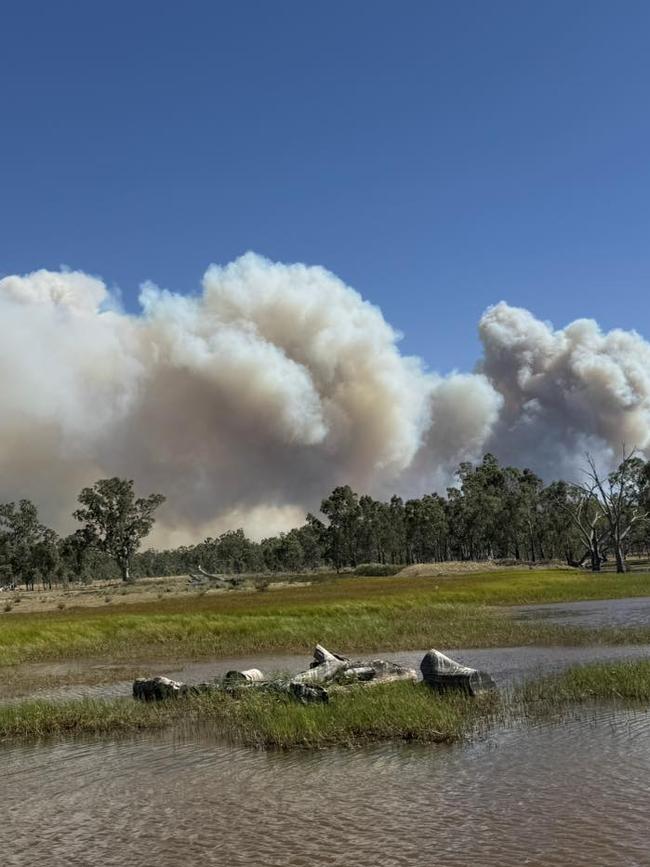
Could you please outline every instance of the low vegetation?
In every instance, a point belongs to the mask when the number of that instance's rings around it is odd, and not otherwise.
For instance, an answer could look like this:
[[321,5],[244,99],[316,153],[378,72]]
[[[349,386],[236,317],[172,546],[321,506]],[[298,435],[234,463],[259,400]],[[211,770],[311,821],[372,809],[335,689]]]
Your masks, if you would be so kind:
[[72,599],[62,611],[4,614],[0,634],[0,659],[4,665],[65,659],[88,658],[110,662],[189,659],[282,652],[306,652],[316,637],[346,653],[436,646],[441,648],[507,646],[538,644],[643,643],[650,641],[650,630],[644,628],[593,630],[555,626],[542,621],[522,622],[512,617],[506,605],[647,595],[650,582],[647,573],[593,575],[576,570],[526,570],[504,569],[444,579],[346,577],[306,586],[289,585],[272,591],[169,595],[134,604],[114,598],[110,605],[74,609]]
[[572,668],[560,674],[546,677],[525,685],[520,691],[521,698],[529,707],[537,705],[545,709],[556,708],[564,705],[596,701],[637,702],[650,702],[650,658],[609,663],[598,663]]
[[329,704],[303,705],[290,698],[253,689],[241,691],[238,695],[218,692],[153,703],[136,702],[129,698],[106,700],[78,699],[66,701],[25,701],[0,707],[0,741],[31,740],[51,736],[116,734],[138,730],[209,725],[212,732],[231,742],[261,748],[316,748],[353,745],[389,740],[447,743],[457,742],[504,720],[528,719],[532,716],[560,712],[565,708],[587,702],[613,701],[627,705],[650,700],[650,660],[586,665],[524,685],[506,697],[496,692],[473,699],[462,693],[438,694],[421,683],[398,682],[369,688],[359,687],[333,697]]
[[289,698],[251,690],[238,697],[217,693],[155,703],[136,702],[130,699],[51,701],[28,701],[0,707],[0,741],[41,738],[47,736],[115,733],[180,725],[198,725],[209,722],[212,730],[230,741],[256,747],[273,748],[315,748],[336,745],[349,745],[392,739],[450,743],[468,735],[476,725],[487,722],[499,707],[498,695],[486,696],[477,701],[461,694],[438,695],[424,685],[401,682],[371,688],[359,688],[336,698],[328,705],[303,705]]

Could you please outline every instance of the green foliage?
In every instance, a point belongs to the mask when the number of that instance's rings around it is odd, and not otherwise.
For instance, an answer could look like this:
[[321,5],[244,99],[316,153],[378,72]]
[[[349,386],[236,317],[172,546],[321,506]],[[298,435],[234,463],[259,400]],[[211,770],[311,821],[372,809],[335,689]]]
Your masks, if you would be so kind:
[[135,499],[133,482],[117,478],[101,480],[80,492],[80,508],[74,513],[84,526],[62,540],[40,524],[35,506],[28,501],[0,506],[0,583],[20,582],[33,587],[37,580],[48,586],[70,581],[113,580],[123,577],[184,575],[201,567],[211,573],[296,573],[324,568],[348,569],[367,564],[379,564],[373,574],[390,575],[401,565],[450,561],[535,563],[557,561],[600,569],[603,558],[616,558],[620,570],[630,552],[647,556],[650,551],[650,464],[629,455],[607,482],[615,497],[587,495],[578,487],[559,480],[546,486],[531,470],[500,465],[494,455],[486,454],[480,464],[461,463],[457,472],[458,486],[447,489],[446,497],[434,492],[404,501],[398,495],[385,502],[359,494],[346,485],[337,487],[320,503],[324,520],[307,513],[304,525],[257,542],[251,541],[240,527],[194,545],[168,550],[138,552],[142,541],[153,527],[155,512],[165,498],[157,494]]
[[524,685],[519,691],[521,698],[528,704],[540,703],[550,707],[557,707],[564,704],[600,700],[650,702],[650,660],[642,659],[608,663],[596,663],[572,668],[557,675],[553,675]]
[[21,583],[32,588],[39,577],[51,575],[58,563],[58,552],[56,546],[56,534],[40,523],[37,508],[30,500],[22,499],[17,506],[14,502],[0,505],[0,576],[4,583]]
[[74,517],[84,524],[83,531],[90,544],[113,557],[125,582],[131,580],[131,562],[143,539],[148,535],[154,524],[154,512],[164,502],[165,497],[159,494],[152,494],[144,498],[135,498],[133,481],[115,477],[97,481],[93,486],[84,488],[78,498],[82,507],[74,512]]
[[[339,486],[320,503],[325,522],[308,513],[305,525],[254,544],[239,530],[197,545],[166,552],[145,552],[136,559],[136,568],[141,574],[158,575],[182,574],[201,565],[209,571],[270,572],[295,572],[331,565],[336,571],[368,563],[391,566],[450,561],[506,561],[526,563],[561,561],[573,566],[589,562],[589,540],[570,516],[581,504],[575,487],[561,481],[544,486],[541,479],[529,470],[501,466],[493,455],[487,453],[479,465],[463,462],[458,469],[458,487],[449,488],[444,496],[432,493],[404,501],[395,495],[387,503],[355,492],[348,486]],[[650,465],[633,458],[611,477],[615,481],[624,476],[624,512],[643,515],[650,510]],[[650,522],[638,520],[619,543],[623,555],[634,552],[646,555],[650,548]],[[598,556],[593,562],[600,569],[602,556],[615,554],[616,535],[602,521],[597,540]],[[597,517],[595,502],[587,504],[582,514],[588,523]]]
[[377,563],[362,563],[353,570],[355,575],[370,577],[388,577],[396,575],[403,569],[403,565],[396,565]]

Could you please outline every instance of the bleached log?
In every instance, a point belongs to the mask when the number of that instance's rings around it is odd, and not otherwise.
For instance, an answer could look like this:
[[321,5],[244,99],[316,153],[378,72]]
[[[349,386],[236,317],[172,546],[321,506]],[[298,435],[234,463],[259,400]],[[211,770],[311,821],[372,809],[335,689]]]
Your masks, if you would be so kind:
[[314,659],[310,669],[295,676],[291,679],[293,683],[328,684],[334,681],[342,685],[351,685],[355,683],[386,683],[398,680],[417,680],[417,674],[414,669],[405,667],[395,663],[383,660],[374,660],[367,662],[354,662],[345,657],[328,650],[321,645],[317,645],[314,651]]
[[230,576],[213,574],[206,571],[199,565],[197,568],[200,575],[213,581],[216,581],[234,587],[240,585],[244,579],[240,576]]
[[187,694],[188,689],[186,685],[161,676],[158,676],[151,679],[139,678],[134,681],[133,688],[133,698],[144,701],[158,701],[173,698],[177,698]]
[[495,689],[496,685],[491,676],[485,672],[463,665],[434,649],[432,649],[425,654],[420,667],[424,682],[441,691],[452,689],[462,690],[473,696]]
[[264,676],[260,670],[255,668],[241,671],[233,670],[227,671],[224,677],[224,683],[229,685],[234,684],[243,685],[241,684],[259,683],[265,680]]
[[393,662],[378,659],[365,663],[350,663],[343,671],[338,679],[342,684],[351,683],[380,684],[403,680],[412,681],[417,681],[417,672],[412,668],[403,666]]
[[313,667],[292,677],[290,682],[307,684],[322,683],[332,679],[337,672],[344,668],[349,664],[349,660],[332,653],[320,645],[316,645],[314,652],[314,658],[315,666],[312,662]]

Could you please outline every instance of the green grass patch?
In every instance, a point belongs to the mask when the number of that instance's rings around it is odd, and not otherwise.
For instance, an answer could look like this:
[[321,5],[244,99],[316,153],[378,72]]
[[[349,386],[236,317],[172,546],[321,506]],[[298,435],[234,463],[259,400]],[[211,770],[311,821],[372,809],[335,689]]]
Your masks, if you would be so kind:
[[355,745],[387,740],[451,743],[465,739],[499,722],[524,720],[539,716],[561,715],[566,709],[588,703],[609,702],[631,705],[650,702],[650,659],[580,666],[524,685],[505,696],[497,691],[474,699],[460,692],[440,695],[421,683],[401,682],[371,687],[359,687],[333,694],[329,704],[303,705],[284,695],[246,688],[234,696],[222,691],[155,703],[141,703],[128,698],[97,700],[40,701],[28,700],[0,706],[0,741],[32,740],[51,736],[112,735],[142,730],[209,725],[211,732],[227,741],[257,748],[314,748]]
[[522,686],[518,692],[519,697],[529,707],[538,704],[550,708],[580,703],[598,701],[650,702],[650,659],[643,659],[608,663],[596,663],[572,668],[560,674],[549,676]]
[[83,699],[59,702],[45,701],[28,701],[0,707],[0,742],[65,735],[95,735],[209,723],[212,731],[231,742],[262,748],[318,748],[335,745],[344,746],[387,740],[401,740],[451,743],[469,735],[476,727],[492,718],[499,708],[499,697],[495,694],[476,700],[462,694],[439,695],[422,684],[396,683],[367,688],[360,687],[335,696],[327,705],[302,705],[287,697],[249,689],[236,697],[220,692],[155,703],[143,703],[128,699],[98,700]]
[[346,653],[428,647],[480,647],[543,644],[629,643],[650,642],[650,629],[587,630],[533,622],[517,623],[509,616],[508,605],[647,595],[650,590],[650,577],[644,573],[594,575],[573,570],[501,570],[444,579],[345,577],[304,587],[290,586],[264,593],[250,592],[179,596],[132,604],[115,601],[101,608],[67,608],[63,611],[0,615],[0,666],[28,662],[80,658],[113,661],[165,660],[305,651],[318,641]]

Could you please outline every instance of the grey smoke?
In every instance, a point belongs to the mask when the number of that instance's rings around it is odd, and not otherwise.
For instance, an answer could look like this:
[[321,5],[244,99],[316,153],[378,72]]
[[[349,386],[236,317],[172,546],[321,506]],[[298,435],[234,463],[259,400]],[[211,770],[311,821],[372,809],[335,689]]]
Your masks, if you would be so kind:
[[634,332],[613,331],[604,335],[593,321],[581,320],[558,332],[526,311],[501,303],[485,312],[479,326],[484,353],[477,372],[443,377],[427,371],[420,360],[400,354],[397,335],[374,306],[324,268],[279,264],[249,253],[225,267],[210,266],[204,277],[202,293],[188,298],[146,283],[141,290],[142,315],[126,315],[101,280],[83,273],[42,271],[0,279],[0,373],[3,391],[0,420],[0,501],[29,496],[42,506],[44,517],[61,530],[70,529],[69,515],[80,487],[105,475],[131,476],[143,492],[160,491],[168,497],[154,541],[161,543],[184,542],[239,525],[258,537],[298,523],[334,485],[346,483],[379,496],[395,490],[407,496],[449,484],[458,460],[479,458],[488,448],[504,460],[526,464],[550,476],[574,470],[586,445],[610,460],[624,442],[650,449],[650,345]]

